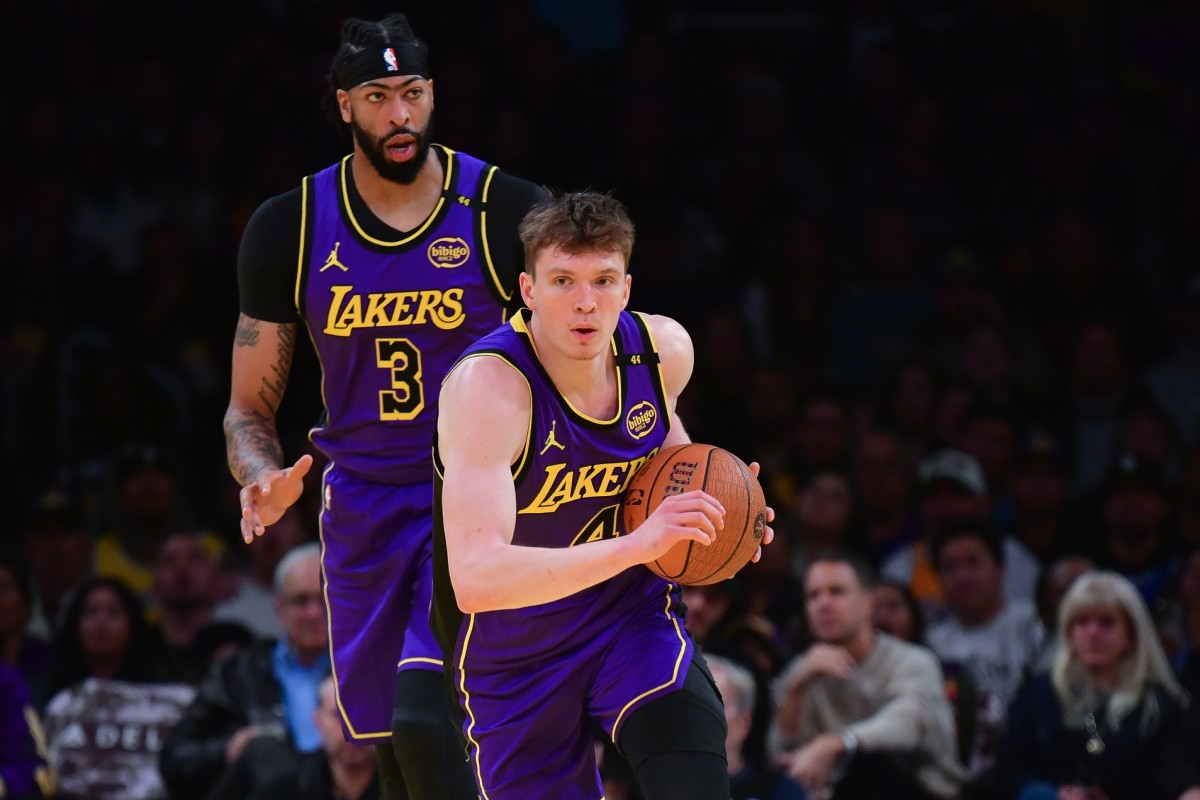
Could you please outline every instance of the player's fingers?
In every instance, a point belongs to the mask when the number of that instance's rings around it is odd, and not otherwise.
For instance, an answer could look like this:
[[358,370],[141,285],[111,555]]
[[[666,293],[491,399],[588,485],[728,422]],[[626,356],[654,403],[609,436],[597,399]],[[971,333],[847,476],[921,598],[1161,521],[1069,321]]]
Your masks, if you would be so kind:
[[774,521],[776,516],[773,508],[767,505],[766,510],[766,521],[769,523]]
[[749,463],[748,466],[750,471],[755,478],[759,476],[761,469],[759,462],[754,461]]
[[764,526],[763,536],[760,547],[761,550],[761,545],[766,545],[771,543],[774,538],[773,528],[769,526]]
[[702,491],[696,490],[664,500],[663,505],[670,503],[673,509],[685,513],[697,510],[709,517],[716,524],[723,525],[725,510],[721,503],[712,496]]
[[289,478],[294,481],[302,479],[309,471],[313,463],[313,456],[306,454],[301,456],[289,470]]
[[758,562],[761,558],[762,552],[761,546],[759,546],[751,557],[751,562],[754,563]]
[[688,525],[683,527],[684,538],[690,539],[704,546],[710,545],[715,539],[715,533],[711,533],[702,528]]

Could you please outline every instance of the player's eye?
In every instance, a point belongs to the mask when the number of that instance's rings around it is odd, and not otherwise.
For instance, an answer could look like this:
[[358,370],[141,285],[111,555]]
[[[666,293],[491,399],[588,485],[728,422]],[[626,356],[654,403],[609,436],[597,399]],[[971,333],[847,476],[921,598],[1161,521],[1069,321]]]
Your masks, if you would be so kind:
[[383,92],[374,91],[370,92],[366,95],[366,99],[370,102],[375,103],[380,102],[383,98]]
[[408,97],[413,100],[420,98],[423,94],[423,90],[419,87],[415,87],[408,92]]

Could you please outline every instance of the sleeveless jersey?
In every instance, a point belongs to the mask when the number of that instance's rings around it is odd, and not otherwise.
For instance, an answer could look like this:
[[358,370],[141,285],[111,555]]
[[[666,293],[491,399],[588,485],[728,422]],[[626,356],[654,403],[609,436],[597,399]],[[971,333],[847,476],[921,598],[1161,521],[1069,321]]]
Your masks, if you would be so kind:
[[[670,421],[657,354],[643,318],[623,311],[612,341],[619,387],[617,414],[610,420],[597,420],[578,412],[558,391],[540,363],[526,326],[527,310],[467,350],[462,358],[499,357],[519,371],[529,384],[532,408],[526,446],[513,470],[518,513],[512,543],[532,547],[577,547],[626,533],[619,511],[625,485],[638,467],[661,448]],[[643,606],[664,613],[678,587],[637,565],[602,583],[556,601],[526,608],[477,613],[467,626],[454,598],[445,558],[445,534],[441,514],[441,464],[435,447],[434,597],[432,621],[445,651],[455,650],[454,665],[482,660],[492,663],[542,657],[569,647],[573,638],[591,639],[614,631],[625,615]],[[465,645],[465,662],[459,659]]]
[[511,297],[500,284],[485,243],[487,190],[496,168],[467,155],[444,148],[447,156],[443,192],[432,214],[418,229],[395,241],[380,240],[363,231],[348,202],[346,185],[351,179],[350,156],[303,181],[303,244],[296,284],[296,305],[309,330],[321,367],[324,420],[310,432],[310,439],[329,459],[348,472],[371,481],[401,485],[431,481],[430,456],[442,378],[467,346],[504,322],[503,301]]

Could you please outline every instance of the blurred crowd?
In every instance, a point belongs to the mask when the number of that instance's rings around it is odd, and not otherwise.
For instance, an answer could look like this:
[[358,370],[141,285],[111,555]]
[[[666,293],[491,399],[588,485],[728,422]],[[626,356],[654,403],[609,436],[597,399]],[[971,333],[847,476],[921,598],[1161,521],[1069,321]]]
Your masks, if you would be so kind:
[[[1180,797],[1200,776],[1131,786],[1108,775],[1200,761],[1200,723],[1186,698],[1200,692],[1200,65],[1200,4],[1183,0],[655,0],[646,3],[509,0],[452,10],[324,0],[176,2],[170,18],[96,0],[6,6],[11,78],[0,89],[0,233],[6,276],[0,313],[0,656],[48,729],[28,762],[26,791],[74,798],[246,796],[300,775],[316,797],[333,776],[368,791],[370,765],[320,726],[326,703],[319,583],[296,554],[317,539],[316,491],[249,548],[237,536],[238,502],[220,431],[237,303],[235,267],[240,231],[254,207],[345,152],[318,107],[342,16],[405,11],[431,50],[438,102],[435,139],[553,188],[613,190],[638,224],[631,307],[677,317],[694,337],[697,369],[678,409],[692,436],[760,462],[777,541],[732,583],[688,590],[689,628],[719,665],[731,731],[731,770],[748,771],[738,798],[795,797],[819,760],[780,712],[811,690],[812,655],[839,614],[935,655],[953,727],[953,786],[973,797],[1010,797],[1078,783],[1095,797]],[[294,460],[321,411],[315,358],[301,349],[279,418],[286,451]],[[1129,635],[1117,683],[1096,683],[1085,636],[1110,622]],[[1057,724],[1094,759],[1084,776],[1052,764],[1056,746],[1027,747]],[[850,598],[871,596],[867,606],[824,610],[825,593],[810,591],[814,569]],[[634,795],[616,755],[604,754],[610,799]],[[1063,603],[1082,574],[1104,577],[1061,618]],[[921,792],[948,796],[926,772],[909,770]],[[826,561],[830,547],[850,551],[863,565]],[[264,763],[290,765],[271,774],[239,774]],[[873,732],[841,745],[871,751]],[[20,786],[0,762],[9,797]]]

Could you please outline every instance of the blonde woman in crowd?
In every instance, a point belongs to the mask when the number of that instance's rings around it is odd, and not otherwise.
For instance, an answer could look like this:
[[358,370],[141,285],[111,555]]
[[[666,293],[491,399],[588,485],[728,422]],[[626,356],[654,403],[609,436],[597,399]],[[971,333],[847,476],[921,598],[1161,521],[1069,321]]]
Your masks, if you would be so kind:
[[1036,675],[1025,682],[1011,706],[997,774],[1010,783],[1001,795],[1026,800],[1151,800],[1157,797],[1147,777],[1153,774],[1159,752],[1187,703],[1187,696],[1173,675],[1144,602],[1134,586],[1125,578],[1113,572],[1094,572],[1078,577],[1063,600],[1057,626],[1058,650],[1050,670]]

